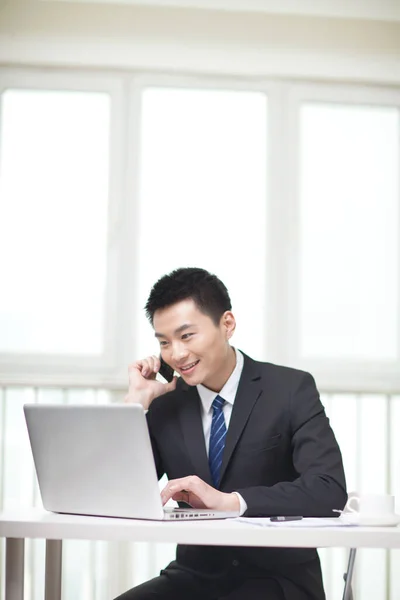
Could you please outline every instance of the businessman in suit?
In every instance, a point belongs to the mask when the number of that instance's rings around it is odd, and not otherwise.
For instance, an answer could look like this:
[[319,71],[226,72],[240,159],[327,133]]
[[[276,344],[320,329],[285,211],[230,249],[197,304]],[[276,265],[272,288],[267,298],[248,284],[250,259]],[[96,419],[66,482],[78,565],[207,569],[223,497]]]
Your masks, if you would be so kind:
[[[253,360],[229,344],[235,329],[235,321],[227,288],[216,276],[197,268],[181,268],[163,277],[153,286],[146,305],[146,313],[154,329],[162,357],[181,376],[166,384],[155,379],[161,363],[156,355],[138,361],[129,367],[130,381],[126,402],[139,402],[147,411],[147,419],[158,476],[166,473],[169,480],[161,494],[164,505],[170,498],[197,508],[236,511],[247,517],[286,515],[333,517],[332,509],[343,509],[347,498],[341,454],[323,407],[312,376],[306,372]],[[185,546],[179,545],[175,559],[157,577],[122,594],[117,600],[218,600],[321,600],[325,598],[319,560],[315,549]]]

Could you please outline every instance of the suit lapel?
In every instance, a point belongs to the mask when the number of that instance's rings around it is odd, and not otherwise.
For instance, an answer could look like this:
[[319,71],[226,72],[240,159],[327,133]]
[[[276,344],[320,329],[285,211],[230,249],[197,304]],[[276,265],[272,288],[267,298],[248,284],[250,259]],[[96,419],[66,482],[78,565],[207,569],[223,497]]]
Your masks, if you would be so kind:
[[221,482],[233,452],[252,411],[255,404],[262,393],[261,376],[256,362],[244,355],[244,365],[233,407],[230,421],[226,437],[226,440],[221,469]]
[[180,422],[183,434],[184,442],[187,450],[188,456],[192,463],[194,468],[194,472],[205,482],[213,486],[209,469],[208,460],[206,451],[204,435],[201,416],[200,406],[201,402],[196,387],[187,386],[185,383],[182,387],[182,393],[184,396],[182,399],[182,407],[180,411]]
[[[227,433],[222,465],[221,470],[221,482],[233,452],[256,402],[262,393],[261,378],[257,364],[244,354],[244,365],[234,403],[229,426]],[[194,472],[204,481],[210,485],[213,485],[207,457],[200,407],[201,403],[196,387],[189,386],[182,381],[182,406],[179,412],[180,423],[188,456],[194,468]]]

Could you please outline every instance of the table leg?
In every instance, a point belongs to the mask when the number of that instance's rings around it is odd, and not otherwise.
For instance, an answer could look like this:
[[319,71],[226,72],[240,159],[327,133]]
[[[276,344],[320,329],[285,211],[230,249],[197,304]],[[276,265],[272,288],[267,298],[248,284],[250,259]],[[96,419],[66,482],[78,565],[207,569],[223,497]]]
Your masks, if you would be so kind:
[[62,540],[46,540],[46,556],[45,579],[45,600],[61,600],[62,561]]
[[23,600],[24,594],[24,539],[10,538],[6,538],[6,565],[5,588],[5,600]]

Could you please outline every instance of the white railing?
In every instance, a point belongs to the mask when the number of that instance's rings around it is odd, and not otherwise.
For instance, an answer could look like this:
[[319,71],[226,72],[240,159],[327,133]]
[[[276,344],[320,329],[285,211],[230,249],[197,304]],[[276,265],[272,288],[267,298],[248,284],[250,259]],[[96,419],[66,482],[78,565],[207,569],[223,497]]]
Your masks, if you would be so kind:
[[[398,501],[397,512],[400,512],[400,435],[400,394],[334,393],[322,394],[322,399],[343,453],[348,490],[373,491],[396,494]],[[27,387],[3,386],[0,390],[0,508],[42,506],[33,465],[22,408],[26,402],[78,403],[91,404],[119,402],[124,394],[124,389]],[[66,541],[63,555],[63,600],[74,600],[78,597],[87,600],[109,600],[123,591],[156,575],[174,556],[175,546],[170,544],[119,543],[79,541]],[[371,550],[363,549],[357,555],[354,590],[356,600],[398,600],[400,596],[400,551]],[[320,549],[327,600],[341,600],[343,588],[343,573],[346,567],[348,552],[343,549]],[[26,563],[28,567],[25,600],[38,600],[43,598],[44,540],[28,540],[26,546]],[[0,582],[4,577],[4,541],[0,547]]]

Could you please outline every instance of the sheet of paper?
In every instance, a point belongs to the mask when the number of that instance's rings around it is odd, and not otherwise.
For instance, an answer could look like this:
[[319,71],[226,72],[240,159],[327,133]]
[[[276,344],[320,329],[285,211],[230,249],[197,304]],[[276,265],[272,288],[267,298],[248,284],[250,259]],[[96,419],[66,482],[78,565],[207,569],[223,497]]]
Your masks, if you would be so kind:
[[340,518],[304,518],[300,520],[274,522],[271,522],[270,518],[254,518],[238,517],[230,520],[240,523],[248,524],[260,527],[292,527],[296,528],[317,527],[350,527],[355,526],[341,520]]

